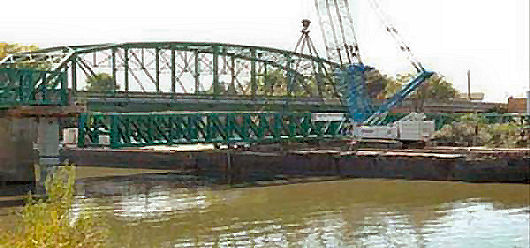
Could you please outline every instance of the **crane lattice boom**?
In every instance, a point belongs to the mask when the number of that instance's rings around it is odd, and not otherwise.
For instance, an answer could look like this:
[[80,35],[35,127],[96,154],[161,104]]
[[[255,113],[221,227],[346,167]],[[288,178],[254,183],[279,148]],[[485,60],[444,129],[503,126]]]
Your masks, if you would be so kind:
[[435,73],[426,71],[411,51],[410,47],[406,44],[397,30],[390,22],[376,0],[369,0],[373,8],[389,35],[393,38],[400,50],[404,52],[411,64],[417,70],[418,75],[414,78],[398,92],[379,107],[373,106],[365,91],[365,72],[372,69],[364,65],[361,59],[359,48],[354,26],[354,21],[350,12],[350,6],[348,0],[315,0],[315,4],[320,22],[328,59],[337,62],[343,66],[335,73],[339,82],[339,91],[343,93],[343,97],[348,107],[350,114],[354,121],[367,124],[379,124],[388,111],[399,104],[429,78]]
[[350,13],[349,0],[315,0],[315,7],[316,7],[326,47],[326,52],[329,60],[342,64],[362,63],[356,36],[353,19]]

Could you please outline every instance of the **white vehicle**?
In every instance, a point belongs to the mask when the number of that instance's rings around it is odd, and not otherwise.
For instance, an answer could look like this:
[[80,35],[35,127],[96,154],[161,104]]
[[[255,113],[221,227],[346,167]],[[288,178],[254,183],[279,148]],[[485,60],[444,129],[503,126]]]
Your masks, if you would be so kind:
[[427,142],[434,133],[435,131],[435,125],[434,121],[425,121],[425,114],[411,113],[402,119],[387,126],[361,126],[355,129],[354,136],[364,139],[388,139],[409,142]]

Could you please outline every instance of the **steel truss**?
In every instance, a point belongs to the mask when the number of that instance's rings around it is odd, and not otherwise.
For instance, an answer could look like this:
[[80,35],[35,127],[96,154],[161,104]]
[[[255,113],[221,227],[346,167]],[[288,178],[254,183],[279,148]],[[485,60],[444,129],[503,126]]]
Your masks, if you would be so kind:
[[28,69],[10,69],[0,68],[0,108],[8,108],[18,106],[51,105],[64,106],[68,104],[67,74],[63,71],[59,70],[54,72]]
[[99,73],[106,73],[111,75],[118,90],[105,93],[126,92],[153,92],[195,95],[228,96],[243,96],[337,98],[340,94],[335,88],[333,72],[339,65],[335,63],[318,57],[271,48],[214,43],[174,42],[155,42],[151,43],[133,43],[54,47],[29,53],[12,54],[0,62],[0,67],[11,68],[26,64],[48,66],[53,72],[66,71],[69,75],[69,87],[74,95],[78,91],[85,91],[86,79]]
[[[78,147],[109,146],[113,148],[152,146],[153,145],[191,144],[206,143],[229,144],[242,143],[274,143],[286,141],[294,141],[321,140],[325,138],[339,138],[344,121],[312,121],[312,113],[234,113],[177,113],[155,114],[82,114],[78,120]],[[110,138],[110,143],[105,144],[99,141],[103,135]]]

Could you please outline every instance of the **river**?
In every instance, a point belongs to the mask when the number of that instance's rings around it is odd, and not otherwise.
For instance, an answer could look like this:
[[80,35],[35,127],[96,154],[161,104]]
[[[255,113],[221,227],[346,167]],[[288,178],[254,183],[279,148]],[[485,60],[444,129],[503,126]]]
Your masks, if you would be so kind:
[[239,188],[217,185],[191,176],[162,172],[153,174],[117,175],[111,177],[89,178],[80,179],[77,185],[78,197],[74,210],[89,209],[105,217],[111,229],[111,247],[482,247],[530,247],[530,185],[504,184],[475,184],[448,182],[421,182],[378,180],[351,180],[316,182],[260,187],[256,186]]

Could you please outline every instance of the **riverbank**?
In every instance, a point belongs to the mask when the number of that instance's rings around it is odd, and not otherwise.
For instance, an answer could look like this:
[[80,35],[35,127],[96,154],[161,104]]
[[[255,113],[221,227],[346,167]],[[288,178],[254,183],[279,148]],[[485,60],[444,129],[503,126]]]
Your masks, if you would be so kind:
[[122,168],[175,170],[210,178],[219,183],[235,184],[249,182],[279,180],[289,180],[316,177],[397,179],[414,180],[517,183],[530,183],[530,149],[496,149],[435,147],[423,149],[398,150],[366,149],[349,151],[338,146],[314,147],[292,145],[288,147],[256,147],[244,150],[239,149],[231,150],[202,149],[198,150],[166,147],[162,148],[117,150],[103,149],[86,149],[68,148],[63,151],[63,157],[78,166],[94,166]]

